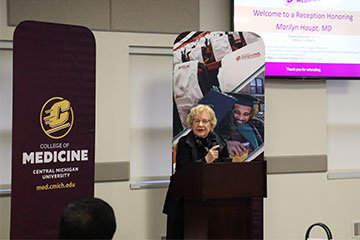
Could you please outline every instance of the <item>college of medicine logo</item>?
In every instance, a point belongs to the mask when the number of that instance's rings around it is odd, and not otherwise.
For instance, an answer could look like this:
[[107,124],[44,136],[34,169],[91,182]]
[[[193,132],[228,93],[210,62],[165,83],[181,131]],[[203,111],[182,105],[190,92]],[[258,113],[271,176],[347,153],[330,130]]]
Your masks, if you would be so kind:
[[47,101],[43,106],[40,113],[40,124],[42,129],[47,136],[53,139],[60,139],[66,136],[70,131],[73,125],[74,121],[74,115],[73,110],[69,101],[61,97],[53,97]]
[[296,0],[284,0],[286,6],[293,6],[295,4]]
[[319,2],[322,0],[284,0],[286,6],[290,7],[296,4],[305,4],[315,2]]

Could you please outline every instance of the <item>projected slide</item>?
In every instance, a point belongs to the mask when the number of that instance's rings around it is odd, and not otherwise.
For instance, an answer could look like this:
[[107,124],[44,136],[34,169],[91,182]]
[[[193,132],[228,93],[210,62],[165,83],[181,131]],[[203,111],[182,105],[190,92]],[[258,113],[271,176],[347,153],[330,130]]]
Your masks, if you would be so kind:
[[353,0],[340,1],[328,0],[281,0],[271,1],[259,0],[255,1],[239,0],[234,0],[234,29],[237,31],[255,31],[261,36],[265,43],[266,76],[294,76],[317,77],[342,77],[355,78],[360,77],[360,28],[358,28],[360,16],[360,2]]

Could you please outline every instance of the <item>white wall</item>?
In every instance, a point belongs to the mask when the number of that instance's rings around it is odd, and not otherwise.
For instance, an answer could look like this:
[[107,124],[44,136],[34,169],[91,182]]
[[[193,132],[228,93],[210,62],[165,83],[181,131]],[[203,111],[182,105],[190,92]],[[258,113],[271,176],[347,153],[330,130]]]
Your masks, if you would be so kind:
[[[313,223],[318,222],[322,222],[328,225],[331,229],[334,239],[352,239],[352,220],[359,220],[360,210],[358,206],[359,192],[359,179],[335,180],[327,180],[327,173],[308,173],[306,174],[281,174],[268,176],[268,197],[265,201],[265,239],[281,240],[298,239],[304,239],[306,229]],[[312,237],[321,237],[325,239],[325,233],[320,231],[321,235],[312,235]]]
[[327,154],[326,129],[326,88],[325,81],[315,81],[283,80],[266,80],[265,83],[265,139],[265,156],[272,156],[311,155]]
[[[265,239],[303,239],[307,226],[320,220],[330,226],[335,239],[351,239],[351,221],[360,219],[360,210],[357,199],[360,199],[359,179],[335,180],[327,180],[327,173],[304,173],[302,174],[280,174],[268,176],[268,196],[265,202]],[[164,34],[146,34],[95,32],[97,44],[97,71],[96,162],[119,161],[131,161],[130,103],[129,59],[128,44],[145,45],[171,46],[175,36]],[[266,142],[265,155],[270,156],[327,154],[326,128],[326,86],[324,81],[314,82],[295,82],[284,80],[272,80],[266,82]],[[166,189],[129,190],[129,182],[95,183],[95,195],[109,202],[115,210],[118,226],[114,239],[156,239],[165,232],[165,217],[161,212]],[[201,30],[207,30],[215,26],[218,31],[222,26],[228,30],[228,26],[218,24],[227,16],[228,7],[218,4],[224,0],[202,0],[200,4],[201,10]],[[9,239],[10,209],[10,197],[3,195],[0,199],[0,239]],[[1,40],[11,40],[13,28],[4,27],[6,20],[6,0],[0,0]],[[114,125],[109,123],[109,119],[119,121]],[[214,7],[218,10],[213,13]]]
[[[1,139],[0,144],[1,144],[0,151],[0,170],[9,169],[10,159],[3,159],[6,158],[10,158],[10,150],[4,148],[4,145],[8,145],[10,147],[9,133],[7,133],[7,129],[11,127],[11,120],[4,118],[7,115],[1,114],[0,121],[1,121],[0,128]],[[9,239],[10,221],[10,204],[11,198],[7,196],[0,196],[0,239]],[[10,28],[5,26],[6,20],[6,1],[2,0],[0,2],[0,40],[11,40],[14,28]],[[1,71],[0,75],[1,87],[9,86],[9,78],[10,76]],[[3,69],[4,65],[9,66],[1,61],[8,58],[3,56],[11,55],[5,50],[0,50],[1,52],[0,69],[4,70]],[[4,96],[2,93],[0,98],[2,102],[6,99],[7,101],[11,99],[12,94]],[[10,173],[5,174],[3,172],[2,174],[7,176],[0,177],[1,181],[4,181],[10,178]],[[4,110],[4,103],[1,103],[0,107]],[[3,46],[4,42],[0,42],[1,46]],[[11,102],[8,102],[8,105],[11,105]]]
[[[175,35],[134,34],[128,33],[95,32],[97,47],[97,78],[96,147],[96,162],[105,161],[130,161],[130,165],[138,159],[133,159],[131,143],[135,137],[130,121],[131,115],[130,103],[131,95],[130,66],[129,45],[148,46],[172,46]],[[111,183],[95,183],[95,195],[109,202],[113,207],[116,213],[118,226],[114,239],[156,239],[165,234],[166,219],[162,212],[162,207],[166,191],[165,189],[130,190],[129,186],[129,182],[115,182]],[[109,119],[116,119],[115,124],[109,124]],[[169,128],[169,142],[171,138],[171,129]],[[153,160],[149,156],[148,161]]]
[[327,82],[328,122],[328,144],[329,148],[328,153],[329,170],[333,173],[337,173],[341,172],[341,174],[350,176],[360,172],[360,162],[357,157],[353,157],[359,155],[360,151],[359,147],[360,143],[360,111],[358,111],[357,104],[360,100],[359,90],[360,92],[360,81],[356,80],[349,80],[345,82],[341,80],[335,80]]

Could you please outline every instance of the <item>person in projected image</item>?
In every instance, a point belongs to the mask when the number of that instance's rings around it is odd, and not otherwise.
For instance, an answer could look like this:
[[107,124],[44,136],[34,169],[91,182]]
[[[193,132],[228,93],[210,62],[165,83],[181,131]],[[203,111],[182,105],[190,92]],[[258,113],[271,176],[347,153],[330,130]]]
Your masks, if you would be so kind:
[[251,95],[240,93],[231,93],[231,95],[237,99],[237,101],[229,113],[217,127],[215,130],[226,142],[230,156],[237,162],[241,162],[252,152],[261,146],[264,141],[264,126],[263,121],[255,117],[259,103],[259,99]]
[[[176,172],[180,171],[191,163],[194,162],[200,162],[207,163],[231,161],[225,142],[213,130],[216,125],[217,121],[215,114],[211,107],[200,104],[192,108],[187,118],[187,122],[191,130],[186,136],[181,137],[177,144],[176,153]],[[168,193],[165,200],[163,212],[168,215],[167,220],[167,239],[184,239],[184,217],[183,200]],[[169,187],[171,189],[171,181]]]

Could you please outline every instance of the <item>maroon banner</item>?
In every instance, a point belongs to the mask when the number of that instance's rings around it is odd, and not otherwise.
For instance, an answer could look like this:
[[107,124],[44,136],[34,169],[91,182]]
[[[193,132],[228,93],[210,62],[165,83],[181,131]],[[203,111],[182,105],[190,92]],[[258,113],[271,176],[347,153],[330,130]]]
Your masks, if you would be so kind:
[[13,69],[13,102],[12,169],[11,216],[11,227],[10,238],[15,239],[53,239],[57,236],[60,217],[67,204],[71,202],[94,194],[94,160],[95,138],[95,41],[91,31],[83,27],[30,21],[26,21],[19,24],[15,30],[14,36]]

